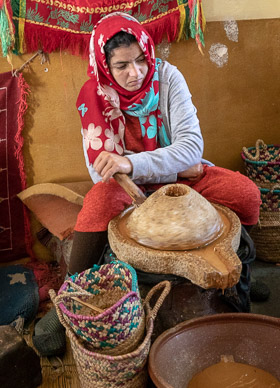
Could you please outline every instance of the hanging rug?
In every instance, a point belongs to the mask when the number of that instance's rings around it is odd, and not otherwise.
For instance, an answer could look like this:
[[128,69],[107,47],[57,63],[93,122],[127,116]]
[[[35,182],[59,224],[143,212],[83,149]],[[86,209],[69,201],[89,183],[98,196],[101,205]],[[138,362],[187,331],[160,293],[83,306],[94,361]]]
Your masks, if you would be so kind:
[[17,76],[13,76],[12,72],[0,73],[0,183],[0,262],[5,262],[19,259],[32,254],[31,249],[31,235],[29,218],[26,209],[23,204],[17,196],[17,194],[26,188],[26,179],[23,154],[22,150],[24,142],[22,132],[24,125],[24,117],[27,107],[27,96],[29,88],[21,73]]
[[33,52],[40,48],[45,52],[51,52],[58,49],[62,50],[69,49],[72,53],[87,57],[90,37],[94,25],[104,16],[114,12],[123,12],[136,18],[147,30],[156,44],[161,43],[165,37],[170,42],[191,36],[196,42],[200,50],[204,44],[203,32],[206,24],[202,7],[202,0],[164,0],[160,1],[136,0],[120,0],[113,2],[109,0],[62,0],[58,1],[52,0],[0,0],[0,18],[3,27],[7,32],[5,36],[1,36],[3,56],[7,56],[10,49],[14,49],[13,53],[20,53]]

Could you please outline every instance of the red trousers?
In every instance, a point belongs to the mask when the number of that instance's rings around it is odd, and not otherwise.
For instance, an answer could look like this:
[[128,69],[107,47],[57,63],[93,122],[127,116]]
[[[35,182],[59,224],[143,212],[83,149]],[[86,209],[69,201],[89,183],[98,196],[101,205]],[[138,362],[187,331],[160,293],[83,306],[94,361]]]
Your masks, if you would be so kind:
[[[237,214],[242,224],[247,225],[253,225],[257,223],[259,216],[259,210],[261,202],[259,189],[250,179],[238,172],[234,172],[225,168],[204,166],[204,170],[201,178],[197,181],[181,180],[176,183],[184,183],[191,187],[211,202],[226,206]],[[132,203],[131,199],[121,186],[112,178],[108,183],[98,182],[87,194],[84,200],[83,207],[78,216],[75,230],[79,232],[98,232],[107,230],[110,220],[121,213],[126,207]],[[163,185],[146,185],[153,189],[158,188]]]

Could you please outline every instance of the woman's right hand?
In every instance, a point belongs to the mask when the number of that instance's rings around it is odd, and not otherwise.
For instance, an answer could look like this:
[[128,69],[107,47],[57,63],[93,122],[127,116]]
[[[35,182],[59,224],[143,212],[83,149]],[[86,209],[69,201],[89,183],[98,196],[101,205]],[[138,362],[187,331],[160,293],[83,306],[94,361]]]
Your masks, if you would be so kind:
[[115,173],[119,173],[130,174],[132,171],[132,165],[129,159],[123,156],[112,153],[106,151],[102,151],[95,160],[93,164],[93,167],[98,174],[102,177],[102,182],[107,182]]
[[198,163],[186,170],[178,173],[177,176],[180,178],[185,178],[189,180],[195,180],[199,179],[203,172],[203,168],[202,163]]

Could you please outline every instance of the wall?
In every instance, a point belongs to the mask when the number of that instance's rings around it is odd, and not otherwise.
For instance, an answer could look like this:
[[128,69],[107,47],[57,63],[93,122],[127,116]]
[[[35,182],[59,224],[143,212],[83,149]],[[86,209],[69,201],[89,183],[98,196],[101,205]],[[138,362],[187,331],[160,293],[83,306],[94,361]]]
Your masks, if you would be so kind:
[[280,18],[280,4],[279,0],[271,0],[267,1],[259,0],[206,0],[202,1],[205,14],[206,18],[208,22],[213,21],[222,21],[231,19],[236,20],[250,20],[255,19]]
[[240,155],[243,146],[252,146],[259,137],[268,143],[279,143],[279,118],[280,100],[278,75],[279,63],[279,42],[280,26],[279,19],[261,20],[239,21],[231,27],[237,27],[238,35],[236,42],[228,25],[222,22],[211,22],[207,24],[205,54],[202,58],[190,42],[185,43],[181,42],[171,48],[170,58],[183,73],[188,83],[193,96],[193,100],[198,110],[198,115],[205,140],[205,156],[218,165],[235,170],[243,170]]

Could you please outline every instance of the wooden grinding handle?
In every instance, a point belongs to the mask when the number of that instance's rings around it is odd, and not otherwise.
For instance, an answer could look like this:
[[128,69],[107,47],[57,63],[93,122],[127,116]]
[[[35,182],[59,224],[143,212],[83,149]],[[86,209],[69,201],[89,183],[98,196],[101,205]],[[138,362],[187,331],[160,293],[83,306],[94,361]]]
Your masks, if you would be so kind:
[[127,193],[132,199],[134,203],[138,206],[142,204],[146,199],[145,195],[144,194],[141,190],[126,174],[120,173],[115,173],[114,178]]

